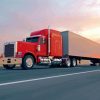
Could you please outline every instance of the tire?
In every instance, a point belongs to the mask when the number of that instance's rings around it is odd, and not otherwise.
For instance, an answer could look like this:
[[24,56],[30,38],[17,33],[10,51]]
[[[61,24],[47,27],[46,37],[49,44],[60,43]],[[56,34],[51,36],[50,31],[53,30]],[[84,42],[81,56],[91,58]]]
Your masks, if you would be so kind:
[[68,58],[65,63],[65,64],[67,67],[71,67],[71,60],[72,59]]
[[33,56],[29,55],[27,55],[23,58],[22,62],[22,66],[21,64],[22,69],[29,70],[27,69],[32,69],[34,66],[34,62],[35,64]]
[[76,67],[77,65],[77,61],[74,57],[72,60],[71,58],[71,65],[72,67]]
[[4,65],[2,66],[6,69],[11,69],[15,68],[16,65]]

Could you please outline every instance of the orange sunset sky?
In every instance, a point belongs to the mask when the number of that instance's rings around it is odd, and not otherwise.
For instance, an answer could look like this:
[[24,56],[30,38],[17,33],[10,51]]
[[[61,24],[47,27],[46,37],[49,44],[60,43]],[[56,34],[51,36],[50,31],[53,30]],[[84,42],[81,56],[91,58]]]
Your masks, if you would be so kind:
[[30,32],[45,28],[49,27],[47,26],[49,25],[52,27],[50,28],[56,29],[60,31],[69,30],[77,33],[78,34],[82,35],[95,41],[100,42],[100,0],[1,0],[0,3],[0,41],[1,45],[6,41],[12,41],[21,40],[27,36],[28,36]]

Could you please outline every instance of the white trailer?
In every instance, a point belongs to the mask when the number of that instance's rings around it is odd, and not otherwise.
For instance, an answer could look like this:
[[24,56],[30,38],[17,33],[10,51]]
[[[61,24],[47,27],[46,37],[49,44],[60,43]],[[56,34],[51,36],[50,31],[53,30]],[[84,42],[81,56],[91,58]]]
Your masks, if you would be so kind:
[[92,65],[96,65],[94,64],[99,63],[100,65],[100,44],[88,39],[84,37],[69,31],[63,31],[65,32],[61,32],[62,36],[63,50],[63,62],[67,64],[67,66],[76,66],[77,64],[77,60],[90,60],[92,63]]

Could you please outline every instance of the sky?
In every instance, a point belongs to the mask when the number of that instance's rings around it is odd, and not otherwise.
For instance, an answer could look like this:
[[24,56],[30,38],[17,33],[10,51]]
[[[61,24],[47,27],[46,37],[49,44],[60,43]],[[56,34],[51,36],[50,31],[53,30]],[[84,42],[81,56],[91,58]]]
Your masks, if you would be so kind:
[[61,31],[69,30],[76,33],[100,43],[100,0],[0,0],[0,42],[1,44],[7,41],[14,41],[21,40],[27,36],[29,36],[29,33],[33,31],[40,30],[46,28],[48,28],[48,25],[50,25],[50,28],[55,29]]

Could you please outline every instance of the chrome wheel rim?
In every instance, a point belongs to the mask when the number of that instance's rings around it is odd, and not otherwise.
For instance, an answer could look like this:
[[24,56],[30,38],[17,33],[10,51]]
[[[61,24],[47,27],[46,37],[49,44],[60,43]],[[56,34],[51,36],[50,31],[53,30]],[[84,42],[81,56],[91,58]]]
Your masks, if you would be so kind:
[[74,58],[73,62],[73,66],[76,66],[76,60]]
[[70,59],[69,58],[66,62],[66,64],[69,68],[71,64]]
[[33,66],[33,62],[31,58],[27,58],[26,60],[26,64],[28,68],[31,68]]

